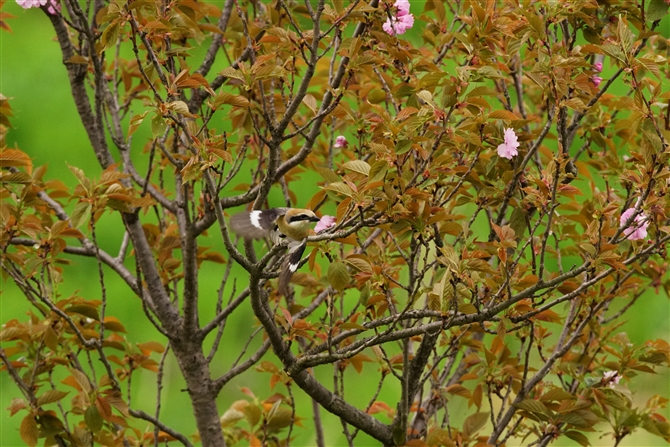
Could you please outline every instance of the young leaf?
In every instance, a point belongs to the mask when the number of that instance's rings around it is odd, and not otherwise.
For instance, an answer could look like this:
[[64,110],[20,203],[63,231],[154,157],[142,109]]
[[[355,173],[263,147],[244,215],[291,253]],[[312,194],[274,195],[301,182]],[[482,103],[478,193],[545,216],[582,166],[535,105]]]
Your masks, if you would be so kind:
[[470,437],[482,428],[483,428],[489,418],[488,415],[490,414],[487,412],[483,412],[479,413],[476,413],[468,417],[465,421],[463,425],[463,431],[466,436]]
[[36,404],[38,407],[44,405],[58,401],[64,397],[69,393],[57,390],[49,390],[37,398]]
[[544,404],[537,400],[531,399],[526,399],[518,403],[514,404],[515,407],[528,411],[532,413],[538,413],[548,415],[550,414],[548,409]]
[[586,447],[590,446],[590,444],[588,439],[585,435],[580,432],[576,431],[572,430],[574,431],[568,431],[564,433],[565,436],[579,443],[581,446]]
[[350,275],[347,268],[343,263],[337,261],[330,264],[327,275],[328,280],[332,287],[341,293],[342,293],[348,284],[350,280]]
[[86,222],[89,217],[91,213],[92,208],[92,204],[89,202],[79,202],[75,207],[74,211],[70,217],[71,224],[73,228],[79,228],[82,224]]
[[86,410],[84,414],[84,419],[89,429],[95,433],[99,432],[102,428],[104,420],[100,414],[96,405],[90,405]]
[[23,441],[30,447],[34,447],[37,443],[39,435],[39,431],[38,427],[37,422],[33,414],[27,414],[22,420],[20,427],[20,435]]

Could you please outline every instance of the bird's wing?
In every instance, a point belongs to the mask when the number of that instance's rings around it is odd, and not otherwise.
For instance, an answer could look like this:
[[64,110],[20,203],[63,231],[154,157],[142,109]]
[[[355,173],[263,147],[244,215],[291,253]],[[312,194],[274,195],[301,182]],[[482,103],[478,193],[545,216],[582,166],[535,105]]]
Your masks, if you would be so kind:
[[285,214],[288,208],[274,208],[265,210],[256,210],[249,212],[243,212],[233,215],[230,219],[230,227],[232,231],[247,239],[260,239],[268,235],[274,228],[277,218]]

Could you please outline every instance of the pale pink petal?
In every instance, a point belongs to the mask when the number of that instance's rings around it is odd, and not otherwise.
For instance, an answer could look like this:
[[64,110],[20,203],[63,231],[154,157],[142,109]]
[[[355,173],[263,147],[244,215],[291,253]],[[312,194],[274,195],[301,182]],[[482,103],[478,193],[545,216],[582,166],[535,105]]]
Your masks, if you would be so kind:
[[[623,230],[623,234],[630,240],[641,240],[647,238],[647,229],[649,225],[649,221],[647,217],[644,213],[640,213],[635,218],[633,222],[631,222],[629,226]],[[635,212],[635,208],[629,208],[620,216],[620,225],[624,226]]]
[[317,233],[324,230],[329,228],[335,225],[336,219],[336,218],[332,216],[324,215],[316,225],[315,230]]
[[398,34],[403,34],[408,30],[413,27],[414,23],[414,16],[411,14],[406,14],[408,15],[398,16],[399,22],[404,28],[402,31],[398,30]]
[[47,12],[52,15],[56,15],[57,13],[61,11],[61,6],[59,2],[58,4],[58,0],[49,0],[48,5]]
[[337,137],[336,136],[334,147],[336,148],[340,148],[347,147],[348,143],[345,136],[341,135]]
[[614,388],[614,385],[619,383],[622,377],[617,371],[606,371],[603,375],[603,382],[608,384],[609,388]]
[[410,2],[407,0],[396,0],[394,6],[397,8],[399,17],[409,14],[410,6]]
[[603,66],[602,62],[597,62],[593,64],[593,67],[594,71],[598,72],[602,72]]
[[598,87],[602,81],[604,79],[598,76],[595,75],[591,77],[592,82],[594,83],[596,87]]
[[518,148],[519,146],[518,138],[515,132],[512,128],[506,128],[504,132],[504,137],[505,143],[511,146],[514,146],[514,148]]
[[[49,0],[16,0],[17,4],[25,9],[31,8],[35,8],[46,5],[48,1]],[[51,4],[50,7],[52,7]]]
[[409,13],[410,7],[409,0],[396,0],[394,5],[397,10],[397,13],[395,17],[387,19],[381,28],[391,36],[403,34],[414,25],[414,16]]
[[517,149],[520,145],[518,138],[515,132],[512,128],[506,128],[504,131],[504,143],[499,145],[497,148],[497,152],[499,156],[508,159],[510,159],[519,154]]
[[385,23],[384,23],[382,27],[384,31],[388,34],[392,36],[395,35],[394,26],[397,30],[397,22],[398,21],[394,20],[392,28],[391,19],[387,19]]

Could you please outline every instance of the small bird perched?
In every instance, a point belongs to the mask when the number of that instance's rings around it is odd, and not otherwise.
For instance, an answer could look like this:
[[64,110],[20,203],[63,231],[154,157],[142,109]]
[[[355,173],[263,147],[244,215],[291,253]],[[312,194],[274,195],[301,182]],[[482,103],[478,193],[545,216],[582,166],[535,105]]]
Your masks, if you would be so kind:
[[269,236],[275,245],[284,241],[288,241],[288,255],[283,263],[279,277],[279,292],[286,296],[289,280],[298,267],[306,246],[306,240],[312,223],[321,221],[313,211],[307,209],[287,208],[274,208],[265,210],[257,210],[235,214],[230,219],[230,224],[232,231],[247,239],[259,239]]

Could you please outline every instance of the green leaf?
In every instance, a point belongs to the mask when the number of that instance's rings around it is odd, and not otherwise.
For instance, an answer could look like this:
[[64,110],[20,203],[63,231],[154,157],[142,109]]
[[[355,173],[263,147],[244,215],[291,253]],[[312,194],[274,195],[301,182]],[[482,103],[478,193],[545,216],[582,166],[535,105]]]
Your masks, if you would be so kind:
[[488,419],[489,413],[487,412],[483,412],[479,413],[476,413],[468,417],[465,421],[463,427],[463,431],[466,436],[471,437],[485,425]]
[[10,183],[27,184],[32,183],[33,179],[30,175],[22,171],[10,173],[5,173],[0,177],[3,183]]
[[44,412],[40,417],[39,425],[40,431],[40,437],[44,437],[48,439],[44,443],[45,445],[49,444],[48,440],[51,437],[62,432],[64,427],[63,422],[51,412]]
[[100,53],[114,46],[118,40],[120,27],[118,21],[113,21],[106,27],[101,36],[100,41],[103,46]]
[[366,307],[370,296],[370,288],[369,283],[366,283],[360,291],[359,302],[362,306]]
[[357,257],[353,257],[358,255],[354,255],[344,260],[353,267],[358,270],[364,272],[372,273],[372,269],[370,264],[367,260]]
[[91,213],[92,207],[91,203],[87,202],[79,202],[76,206],[70,218],[71,224],[73,228],[78,228],[87,221]]
[[97,321],[100,319],[96,307],[90,305],[82,304],[78,304],[67,307],[63,310],[67,313],[76,313],[87,317]]
[[353,70],[354,69],[361,66],[373,64],[379,59],[369,52],[360,55],[352,58],[348,67]]
[[218,74],[224,77],[237,79],[241,81],[245,81],[245,79],[244,74],[240,71],[232,67],[227,67]]
[[449,431],[440,428],[436,428],[429,431],[425,439],[426,443],[430,446],[440,445],[446,447],[455,447],[455,444]]
[[638,359],[643,362],[659,365],[667,360],[667,354],[661,351],[657,351],[648,355],[640,356]]
[[653,419],[648,415],[643,416],[642,428],[655,435],[666,438],[670,435],[670,424],[667,422]]
[[342,165],[343,168],[359,173],[363,175],[368,176],[371,170],[370,166],[367,162],[360,160],[352,160]]
[[36,406],[40,406],[59,401],[69,393],[57,390],[49,390],[36,399]]
[[315,166],[314,168],[321,176],[327,183],[335,183],[340,181],[341,180],[340,176],[331,169],[324,167]]
[[16,327],[9,327],[0,331],[0,341],[7,341],[19,338],[28,332],[24,329]]
[[338,193],[344,195],[348,197],[352,197],[353,195],[353,190],[346,184],[342,182],[335,182],[323,187],[323,189],[337,192]]
[[137,115],[133,116],[130,121],[129,125],[127,138],[130,138],[137,129],[144,119],[144,118],[148,112],[149,111],[145,111],[144,113]]
[[494,119],[501,119],[505,121],[511,121],[519,119],[520,118],[513,113],[509,111],[505,110],[495,110],[497,111],[493,111],[489,114],[489,118]]
[[540,399],[543,402],[551,401],[572,400],[577,398],[570,393],[560,388],[554,388],[544,393]]
[[[23,152],[19,150],[11,149],[4,149],[0,151],[0,167],[7,167],[14,166],[12,167],[30,166],[33,164],[29,156]],[[2,114],[0,110],[0,117]]]
[[317,113],[317,102],[314,96],[310,94],[306,94],[303,98],[302,102],[315,114]]
[[635,39],[635,35],[631,31],[628,26],[627,21],[622,20],[620,17],[617,24],[617,32],[621,46],[623,50],[626,55],[630,55],[632,51],[632,47],[634,43]]
[[[428,300],[427,305],[430,310],[436,311],[440,311],[442,308],[442,292],[440,288],[439,293],[431,292],[428,293]],[[439,289],[440,285],[439,283],[434,286]]]
[[477,313],[477,308],[471,303],[466,303],[462,304],[459,304],[458,309],[459,312],[468,315]]
[[221,91],[214,98],[212,102],[213,107],[216,108],[220,107],[222,105],[226,104],[230,105],[234,107],[243,107],[245,108],[250,106],[249,102],[244,96],[240,95],[234,95],[230,93]]
[[84,419],[86,424],[91,431],[96,432],[101,431],[103,424],[103,419],[95,405],[90,405],[86,410],[84,415]]
[[188,106],[185,102],[181,101],[172,101],[174,102],[167,103],[166,106],[167,109],[180,114],[187,116],[192,116],[189,111]]
[[392,436],[394,443],[394,445],[399,446],[405,445],[406,437],[406,431],[403,429],[402,424],[395,424],[395,425],[392,432]]
[[253,427],[259,422],[262,415],[261,409],[257,405],[249,404],[242,409],[243,413],[244,413],[248,423]]
[[500,71],[490,66],[486,65],[481,67],[476,71],[480,76],[484,78],[495,79],[499,79],[503,78],[503,77],[500,72],[498,72]]
[[624,397],[613,390],[608,390],[611,392],[607,394],[607,396],[605,400],[607,404],[621,411],[626,411],[630,409],[631,403]]
[[259,81],[274,78],[281,79],[287,77],[287,71],[280,66],[268,66],[264,67],[261,67],[253,70],[253,81]]
[[91,390],[91,385],[87,376],[82,372],[76,369],[70,369],[70,371],[75,380],[79,385],[85,393],[90,394]]
[[418,97],[425,102],[432,105],[434,104],[433,100],[433,96],[432,93],[426,90],[422,90],[417,93],[417,97]]
[[164,133],[167,126],[166,125],[165,121],[162,116],[156,114],[152,119],[151,123],[152,129],[152,135],[154,139],[160,136]]
[[370,169],[368,176],[368,183],[372,183],[378,181],[382,181],[385,177],[388,170],[388,163],[384,160],[379,160],[374,162]]
[[221,417],[220,422],[222,427],[224,428],[233,426],[239,421],[245,417],[244,413],[234,408],[229,408]]
[[626,58],[625,58],[624,54],[619,46],[612,44],[604,44],[600,47],[605,53],[614,58],[622,62],[626,62]]
[[272,414],[268,416],[267,427],[270,433],[277,432],[283,428],[288,427],[291,423],[293,419],[292,409],[284,407],[277,407],[272,413]]
[[561,414],[559,420],[566,423],[579,427],[585,427],[590,425],[587,420],[576,412],[571,413]]
[[526,399],[513,405],[517,408],[528,411],[532,413],[538,413],[548,415],[550,414],[549,411],[544,404],[539,401],[532,399]]
[[645,18],[648,21],[654,21],[663,19],[668,13],[668,9],[670,5],[663,0],[650,0],[648,4],[646,5]]
[[409,151],[411,149],[412,145],[412,141],[410,140],[400,140],[396,145],[395,150],[396,154],[400,155],[405,153]]
[[570,99],[562,102],[561,105],[575,110],[578,111],[582,111],[586,109],[586,106],[582,100],[578,98],[572,98]]
[[331,286],[338,291],[342,293],[348,284],[350,280],[350,275],[345,265],[341,262],[336,261],[330,264],[327,275],[328,280]]
[[565,436],[577,442],[581,445],[585,447],[588,447],[590,444],[588,439],[585,435],[580,432],[576,431],[568,431],[564,433]]

